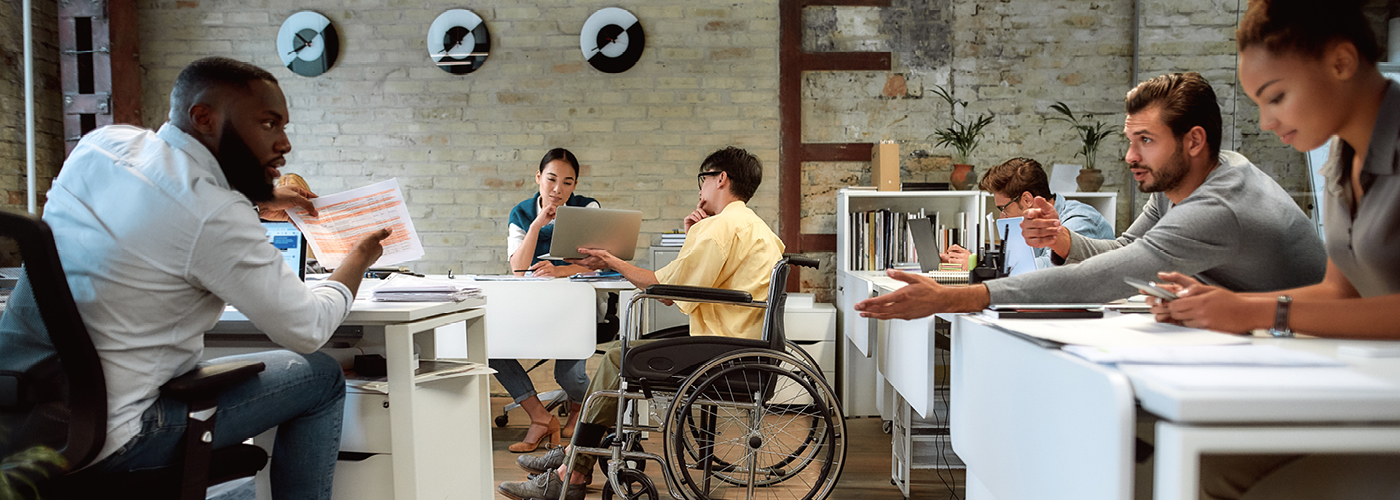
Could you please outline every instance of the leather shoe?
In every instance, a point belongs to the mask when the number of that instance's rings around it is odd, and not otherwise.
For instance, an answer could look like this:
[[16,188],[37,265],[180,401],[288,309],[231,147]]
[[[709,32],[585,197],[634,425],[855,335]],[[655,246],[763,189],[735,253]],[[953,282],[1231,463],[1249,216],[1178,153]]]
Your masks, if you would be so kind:
[[[560,498],[561,489],[565,486],[556,473],[541,474],[523,482],[504,482],[498,486],[498,491],[507,497],[518,500],[556,500]],[[585,496],[587,485],[575,485],[567,485],[564,496],[564,500],[582,500]]]
[[551,448],[548,452],[541,456],[525,455],[517,457],[517,465],[522,469],[531,473],[539,473],[549,471],[555,471],[562,465],[567,456],[566,447],[562,447]]

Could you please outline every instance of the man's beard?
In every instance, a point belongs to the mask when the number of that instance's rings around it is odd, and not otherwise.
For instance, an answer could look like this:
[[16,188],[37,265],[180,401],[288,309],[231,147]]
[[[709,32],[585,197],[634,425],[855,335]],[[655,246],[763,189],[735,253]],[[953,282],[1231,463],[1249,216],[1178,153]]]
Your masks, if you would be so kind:
[[265,169],[242,138],[233,127],[232,123],[226,123],[220,140],[219,151],[216,158],[231,187],[246,196],[250,201],[257,203],[272,200],[274,187],[266,178]]
[[[1144,181],[1138,181],[1139,192],[1147,193],[1171,191],[1180,185],[1190,169],[1184,154],[1183,145],[1179,143],[1166,165],[1149,169],[1154,181],[1150,186]],[[1139,163],[1132,166],[1136,168],[1145,168]]]

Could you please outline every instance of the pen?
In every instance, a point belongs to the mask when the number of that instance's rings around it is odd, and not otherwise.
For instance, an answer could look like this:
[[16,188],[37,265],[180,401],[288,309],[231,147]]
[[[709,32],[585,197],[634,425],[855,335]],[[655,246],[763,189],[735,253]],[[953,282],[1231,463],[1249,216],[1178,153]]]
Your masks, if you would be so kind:
[[530,270],[529,269],[526,269],[522,270],[514,270],[511,272],[530,272]]

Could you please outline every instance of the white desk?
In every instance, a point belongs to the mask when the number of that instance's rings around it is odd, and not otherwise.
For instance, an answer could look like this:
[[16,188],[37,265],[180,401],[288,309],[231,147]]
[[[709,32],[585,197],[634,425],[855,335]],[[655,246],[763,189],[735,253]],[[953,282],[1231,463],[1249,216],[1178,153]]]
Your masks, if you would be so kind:
[[1198,460],[1202,454],[1227,453],[1400,452],[1400,360],[1337,357],[1336,346],[1357,341],[1254,338],[1254,342],[1317,352],[1341,360],[1360,372],[1395,385],[1389,388],[1350,391],[1282,389],[1272,390],[1179,390],[1128,369],[1093,364],[1052,347],[1047,348],[1009,333],[1007,324],[973,315],[958,315],[954,324],[951,420],[954,448],[967,464],[968,499],[1130,499],[1133,495],[1135,404],[1162,419],[1156,424],[1154,497],[1158,499],[1195,499],[1199,482]]
[[[371,454],[365,461],[338,464],[334,490],[337,498],[456,499],[487,499],[493,496],[488,380],[482,375],[463,375],[414,384],[413,343],[418,343],[422,360],[436,358],[435,328],[463,323],[467,360],[484,364],[487,360],[486,310],[472,303],[385,303],[357,300],[344,324],[364,327],[363,344],[384,344],[387,362],[389,395],[377,397],[388,410],[387,422],[377,404],[360,412],[355,405],[369,399],[352,394],[347,397],[347,427],[355,427],[369,435],[354,435],[342,440],[342,451]],[[247,331],[247,318],[233,310],[225,313],[213,331]],[[270,498],[266,468],[257,476],[259,498]],[[266,450],[271,448],[270,434],[266,433],[257,440]],[[388,439],[376,438],[387,431]]]
[[[597,282],[575,282],[562,278],[543,281],[471,281],[464,276],[450,281],[444,276],[431,275],[426,278],[454,284],[480,287],[489,299],[485,307],[486,316],[487,356],[493,359],[585,359],[595,353],[599,295],[611,292],[623,292],[636,289],[627,281]],[[455,357],[464,347],[450,341],[460,336],[459,325],[440,328],[440,352]],[[619,301],[619,316],[626,302]]]

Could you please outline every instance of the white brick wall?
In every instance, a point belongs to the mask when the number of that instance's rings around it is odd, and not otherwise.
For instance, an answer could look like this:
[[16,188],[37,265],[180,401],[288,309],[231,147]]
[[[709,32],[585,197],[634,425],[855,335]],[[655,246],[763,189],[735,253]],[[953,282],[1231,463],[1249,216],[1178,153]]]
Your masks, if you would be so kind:
[[[536,192],[533,175],[543,152],[554,147],[570,148],[585,166],[577,193],[598,198],[605,207],[639,209],[645,213],[640,247],[648,246],[658,232],[677,227],[696,202],[694,174],[706,154],[729,144],[757,153],[766,166],[765,182],[751,205],[777,229],[777,2],[654,1],[627,3],[564,0],[467,4],[439,1],[327,0],[294,4],[214,1],[180,2],[161,0],[140,2],[146,125],[156,128],[167,114],[170,83],[184,64],[204,56],[222,55],[256,63],[277,75],[290,102],[293,148],[286,171],[304,175],[317,192],[331,193],[396,176],[403,187],[428,255],[410,266],[421,272],[496,273],[506,272],[505,237],[509,208]],[[588,67],[578,47],[579,30],[591,11],[608,6],[625,7],[641,18],[648,44],[639,64],[624,74],[609,75]],[[317,78],[301,78],[282,67],[273,47],[279,25],[287,15],[312,8],[332,19],[341,35],[342,54],[334,69]],[[492,55],[479,71],[465,76],[450,75],[432,66],[423,37],[436,15],[452,8],[468,8],[483,18],[492,36]]]

